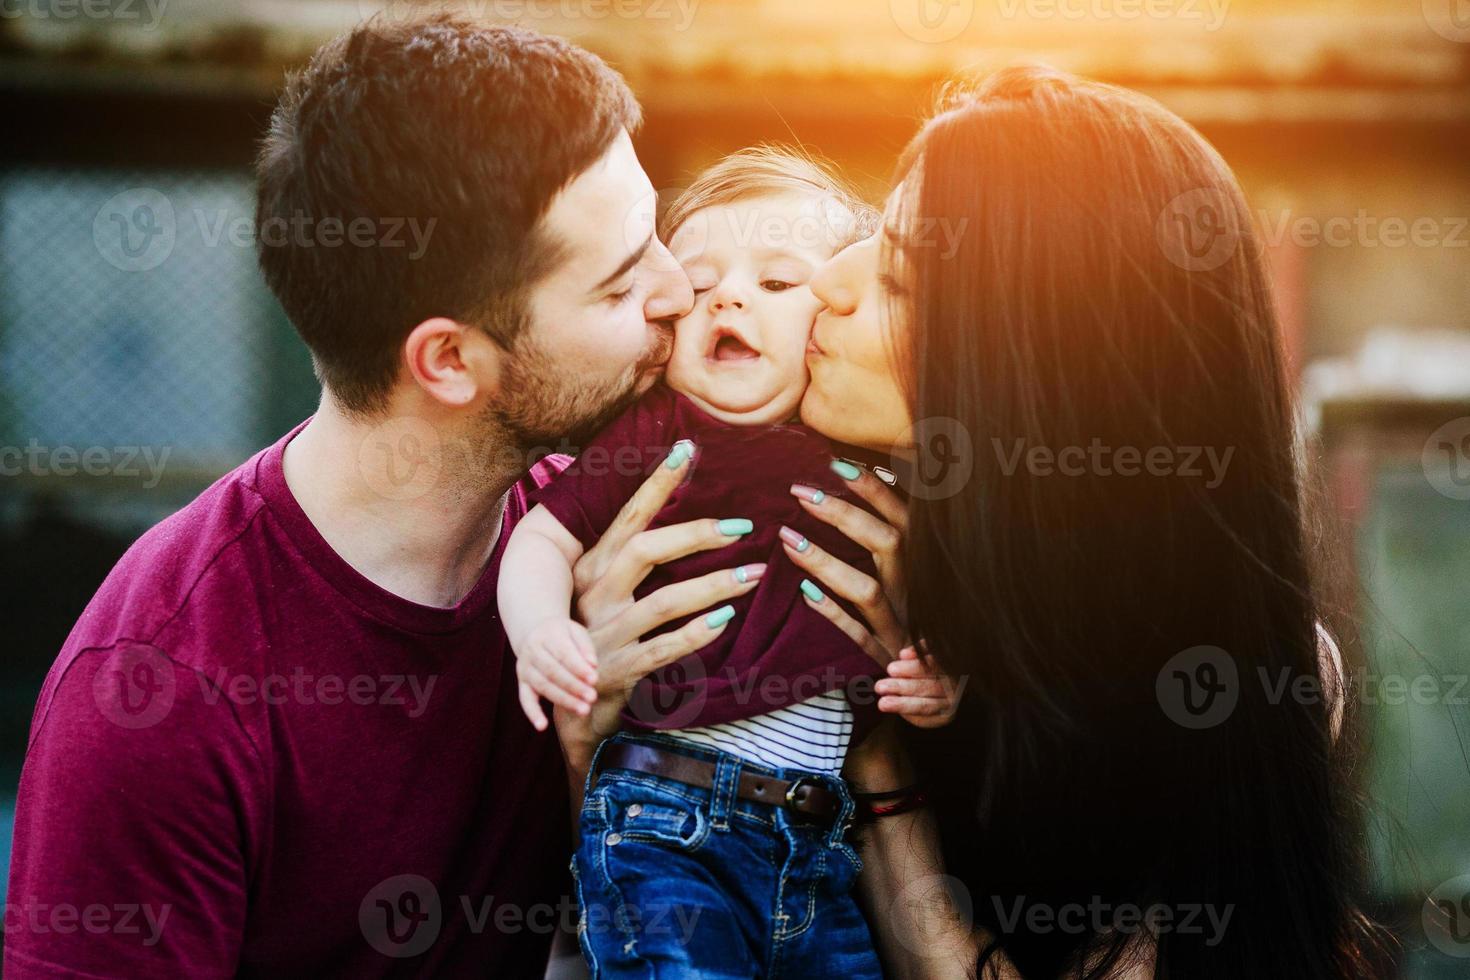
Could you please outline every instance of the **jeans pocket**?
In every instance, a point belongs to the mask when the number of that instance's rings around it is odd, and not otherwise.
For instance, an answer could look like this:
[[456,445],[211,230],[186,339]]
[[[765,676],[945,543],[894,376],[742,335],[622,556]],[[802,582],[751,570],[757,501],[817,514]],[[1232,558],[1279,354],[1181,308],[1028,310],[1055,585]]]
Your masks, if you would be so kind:
[[605,800],[607,829],[611,832],[607,842],[624,841],[645,842],[667,846],[683,851],[693,851],[704,843],[710,831],[710,822],[706,809],[697,803],[651,785],[622,782],[610,786]]

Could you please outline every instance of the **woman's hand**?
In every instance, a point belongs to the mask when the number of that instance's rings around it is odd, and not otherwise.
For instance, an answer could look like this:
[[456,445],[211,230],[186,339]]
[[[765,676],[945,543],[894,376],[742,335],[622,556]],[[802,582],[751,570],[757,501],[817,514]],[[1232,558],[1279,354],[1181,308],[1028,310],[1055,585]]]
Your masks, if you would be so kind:
[[880,664],[886,666],[907,645],[906,594],[901,574],[902,544],[908,528],[907,508],[901,497],[870,472],[837,460],[831,468],[878,513],[877,517],[844,500],[823,494],[817,503],[810,488],[794,486],[790,490],[809,514],[843,532],[849,539],[870,551],[879,576],[875,578],[858,570],[808,541],[805,550],[800,550],[783,535],[783,546],[788,557],[829,591],[853,603],[872,629],[850,616],[835,603],[804,598],[807,605],[833,622]]
[[688,452],[670,454],[677,466],[659,465],[625,506],[597,544],[587,550],[573,568],[575,617],[586,627],[596,651],[596,701],[585,717],[558,707],[555,712],[555,724],[577,793],[596,745],[618,729],[618,716],[639,679],[707,645],[724,631],[728,622],[711,628],[701,615],[677,630],[642,641],[638,638],[671,621],[715,606],[754,589],[766,567],[760,563],[734,567],[664,587],[636,601],[633,592],[654,566],[699,551],[723,547],[737,540],[720,532],[716,519],[700,520],[648,530],[647,526],[689,472],[696,448],[686,441]]

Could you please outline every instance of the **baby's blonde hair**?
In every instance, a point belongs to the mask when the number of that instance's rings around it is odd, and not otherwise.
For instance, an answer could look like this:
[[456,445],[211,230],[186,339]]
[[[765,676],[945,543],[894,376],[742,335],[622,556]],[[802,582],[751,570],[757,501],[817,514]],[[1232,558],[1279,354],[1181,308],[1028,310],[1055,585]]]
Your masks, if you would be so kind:
[[762,144],[732,153],[703,171],[668,207],[659,221],[659,237],[665,244],[694,213],[709,207],[726,206],[760,196],[794,192],[812,194],[829,200],[848,212],[854,220],[834,230],[834,252],[872,235],[880,222],[880,212],[861,198],[851,184],[839,174],[833,164],[799,147],[779,144]]

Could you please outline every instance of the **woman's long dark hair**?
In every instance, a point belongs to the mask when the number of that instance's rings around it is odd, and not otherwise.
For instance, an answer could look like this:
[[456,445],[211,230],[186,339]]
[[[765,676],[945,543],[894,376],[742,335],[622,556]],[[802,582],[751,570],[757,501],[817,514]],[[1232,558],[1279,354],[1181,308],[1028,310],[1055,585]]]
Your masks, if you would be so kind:
[[[1027,977],[1102,976],[1139,951],[1137,910],[1155,909],[1157,977],[1354,977],[1374,975],[1372,928],[1358,913],[1361,828],[1345,766],[1353,741],[1349,730],[1335,740],[1321,672],[1290,395],[1275,316],[1242,193],[1223,159],[1183,121],[1139,94],[1037,68],[1016,68],[952,97],[906,152],[889,268],[896,269],[909,402],[921,433],[944,433],[950,456],[967,433],[975,469],[961,488],[916,489],[906,556],[910,623],[950,672],[968,679],[968,700],[954,726],[924,740],[919,756],[938,797],[947,861],[997,948]],[[940,465],[921,444],[917,471]]]

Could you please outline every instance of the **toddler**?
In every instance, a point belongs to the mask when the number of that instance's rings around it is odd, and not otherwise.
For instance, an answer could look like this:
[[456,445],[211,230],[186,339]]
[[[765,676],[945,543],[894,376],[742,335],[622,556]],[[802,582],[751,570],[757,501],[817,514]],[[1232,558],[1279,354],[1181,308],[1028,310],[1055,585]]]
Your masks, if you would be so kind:
[[[664,215],[659,234],[690,276],[695,306],[678,323],[666,377],[585,447],[574,464],[532,498],[537,506],[516,526],[503,559],[499,606],[514,651],[528,715],[540,722],[537,698],[585,697],[595,655],[585,630],[569,618],[571,566],[604,532],[649,473],[649,462],[691,469],[649,527],[714,517],[733,543],[655,566],[634,597],[740,563],[736,576],[754,586],[714,612],[700,611],[712,636],[707,646],[639,682],[621,716],[623,730],[599,746],[589,774],[573,866],[582,913],[580,941],[594,976],[669,975],[878,977],[880,972],[868,930],[850,890],[861,864],[845,837],[855,806],[840,773],[847,750],[877,719],[871,682],[885,671],[811,603],[837,602],[856,618],[857,609],[808,580],[783,549],[816,546],[876,578],[871,555],[800,506],[838,496],[873,510],[843,485],[857,470],[834,457],[829,441],[797,420],[807,377],[805,350],[820,303],[806,286],[816,269],[840,249],[869,234],[877,215],[825,168],[798,154],[761,147],[735,154],[703,173]],[[693,617],[683,617],[654,632],[677,630]]]

